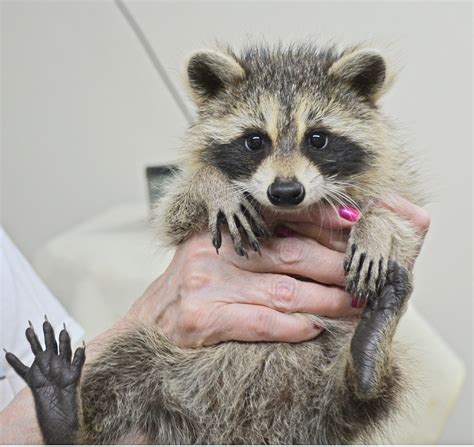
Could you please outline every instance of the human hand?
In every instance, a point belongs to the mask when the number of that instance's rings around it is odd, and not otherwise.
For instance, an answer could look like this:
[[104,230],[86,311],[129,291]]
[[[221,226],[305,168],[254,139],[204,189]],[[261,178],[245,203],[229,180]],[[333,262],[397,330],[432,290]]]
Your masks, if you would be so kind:
[[[252,252],[248,260],[239,256],[231,249],[230,238],[226,235],[220,255],[216,255],[206,234],[197,235],[179,247],[170,265],[164,274],[154,282],[132,308],[129,315],[142,321],[158,324],[165,335],[181,347],[206,346],[229,340],[299,342],[313,338],[320,334],[323,328],[316,326],[309,317],[299,313],[316,314],[329,317],[351,317],[360,313],[351,296],[343,290],[344,283],[343,258],[350,229],[359,218],[354,210],[339,210],[339,214],[330,207],[323,207],[310,215],[290,216],[285,220],[285,227],[276,231],[285,238],[266,240],[261,246],[261,256]],[[381,204],[407,219],[424,235],[429,227],[429,216],[424,210],[401,198],[397,198]],[[298,280],[291,276],[309,278],[312,282]]]
[[[317,240],[322,244],[339,252],[345,252],[351,226],[361,217],[359,211],[351,207],[339,207],[337,211],[329,207],[325,207],[311,214],[289,215],[285,220],[280,222],[284,225],[278,228],[279,233],[286,237],[297,234]],[[430,226],[431,220],[429,213],[424,209],[399,196],[391,196],[373,203],[373,206],[383,207],[391,211],[400,217],[410,222],[420,236],[423,243]],[[421,250],[422,246],[421,244],[417,253]],[[348,221],[353,224],[347,224]]]
[[[229,340],[298,342],[314,338],[323,330],[304,313],[331,317],[354,316],[361,312],[351,306],[351,297],[344,289],[343,254],[326,247],[315,240],[300,235],[290,239],[273,238],[261,244],[261,255],[251,251],[248,259],[238,256],[233,250],[229,235],[225,232],[222,247],[217,256],[207,234],[197,235],[178,247],[170,265],[164,274],[150,285],[144,294],[131,309],[129,317],[159,325],[164,334],[179,346],[186,347],[206,346]],[[350,227],[352,222],[339,222],[340,227]],[[299,280],[287,275],[303,277],[315,282]]]

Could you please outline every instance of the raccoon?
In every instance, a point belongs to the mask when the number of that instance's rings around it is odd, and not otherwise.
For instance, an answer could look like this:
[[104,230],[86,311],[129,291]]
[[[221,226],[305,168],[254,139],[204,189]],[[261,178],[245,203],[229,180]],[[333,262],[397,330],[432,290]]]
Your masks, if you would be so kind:
[[[197,51],[187,61],[187,82],[198,112],[197,121],[187,130],[184,142],[184,158],[158,209],[159,231],[170,245],[178,245],[206,227],[217,253],[222,245],[222,227],[227,226],[236,252],[242,256],[258,250],[262,239],[270,234],[262,214],[266,209],[284,215],[325,204],[348,204],[361,210],[361,218],[351,231],[344,265],[349,293],[368,300],[359,321],[318,317],[327,330],[315,339],[298,344],[229,342],[198,349],[182,349],[172,344],[156,327],[138,325],[112,340],[99,359],[88,365],[80,378],[85,355],[84,349],[79,347],[73,359],[66,329],[59,336],[59,353],[50,323],[44,322],[46,350],[42,350],[32,327],[26,333],[37,359],[29,369],[8,352],[7,359],[33,390],[41,429],[46,443],[117,443],[136,435],[146,443],[175,444],[326,444],[367,443],[384,432],[388,422],[402,407],[408,392],[409,375],[391,340],[412,290],[411,267],[421,241],[413,227],[384,208],[372,206],[373,202],[394,193],[421,204],[421,194],[409,155],[403,148],[377,104],[390,82],[386,61],[378,51],[359,46],[342,49],[305,44],[285,46],[251,46],[238,53],[228,48]],[[50,410],[52,394],[60,411]]]

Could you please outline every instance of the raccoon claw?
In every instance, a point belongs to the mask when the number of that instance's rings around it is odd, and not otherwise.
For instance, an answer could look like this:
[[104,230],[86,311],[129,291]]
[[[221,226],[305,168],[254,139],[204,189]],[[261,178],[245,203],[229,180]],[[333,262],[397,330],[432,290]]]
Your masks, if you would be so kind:
[[369,300],[382,288],[385,282],[387,267],[383,257],[376,260],[372,259],[366,252],[359,250],[356,244],[352,244],[344,262],[344,268],[346,275],[346,287],[347,291],[359,299],[362,297]]
[[244,256],[248,259],[249,257],[247,251],[242,245],[241,243],[234,243],[234,248],[237,254],[240,256],[244,257]]
[[262,219],[247,199],[243,198],[241,203],[239,202],[231,211],[227,212],[221,209],[212,214],[209,222],[210,230],[212,237],[212,243],[218,253],[222,243],[222,239],[221,228],[223,223],[226,222],[233,242],[235,252],[240,256],[244,256],[248,258],[248,255],[246,246],[256,252],[260,253],[260,245],[257,237],[265,236],[269,234],[265,224]]

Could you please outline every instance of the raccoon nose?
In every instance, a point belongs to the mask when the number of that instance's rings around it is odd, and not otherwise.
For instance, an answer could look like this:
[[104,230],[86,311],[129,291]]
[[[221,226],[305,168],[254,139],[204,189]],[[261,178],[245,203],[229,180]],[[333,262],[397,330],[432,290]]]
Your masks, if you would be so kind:
[[276,206],[292,206],[300,204],[303,200],[305,196],[305,190],[303,185],[299,182],[295,180],[288,181],[276,180],[269,186],[267,191],[267,195],[271,203]]

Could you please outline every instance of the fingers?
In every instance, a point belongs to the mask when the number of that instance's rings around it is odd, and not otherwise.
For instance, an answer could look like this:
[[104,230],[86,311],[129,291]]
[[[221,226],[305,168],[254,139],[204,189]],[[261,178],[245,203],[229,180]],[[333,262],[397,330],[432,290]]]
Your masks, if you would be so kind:
[[347,242],[349,235],[348,230],[336,230],[325,228],[309,223],[300,223],[286,222],[285,226],[297,233],[301,235],[315,240],[330,249],[343,253],[346,251]]
[[26,375],[29,370],[29,367],[28,367],[21,362],[15,355],[9,352],[8,351],[5,355],[6,360],[19,376],[24,379]]
[[[265,273],[281,273],[305,277],[319,283],[342,286],[344,285],[344,273],[343,266],[344,254],[332,250],[311,239],[298,236],[289,238],[277,239],[273,238],[261,244],[261,256],[252,253],[248,260],[235,256],[226,248],[226,254],[235,266],[246,271]],[[230,244],[226,243],[225,248]]]
[[41,345],[38,339],[31,322],[29,320],[29,325],[30,325],[26,330],[25,334],[28,341],[30,345],[32,351],[35,356],[40,352],[43,350]]
[[219,340],[212,340],[212,343],[234,340],[252,342],[263,341],[296,343],[312,339],[319,335],[324,329],[314,324],[307,316],[296,314],[287,314],[281,313],[263,306],[242,304],[232,304],[224,308],[220,319],[221,331],[216,334]]
[[224,301],[235,303],[261,305],[283,313],[292,313],[299,312],[331,317],[353,316],[361,312],[352,305],[353,297],[342,288],[326,286],[321,284],[298,280],[289,276],[278,274],[258,274],[240,271],[234,282],[238,287],[228,286]]
[[60,333],[59,338],[59,353],[61,357],[63,357],[69,364],[71,361],[72,353],[70,335],[69,337],[68,330],[67,332],[65,325],[64,328]]
[[47,319],[43,324],[43,330],[46,350],[50,350],[56,353],[58,352],[58,348],[57,343],[55,337],[54,330],[52,326]]

